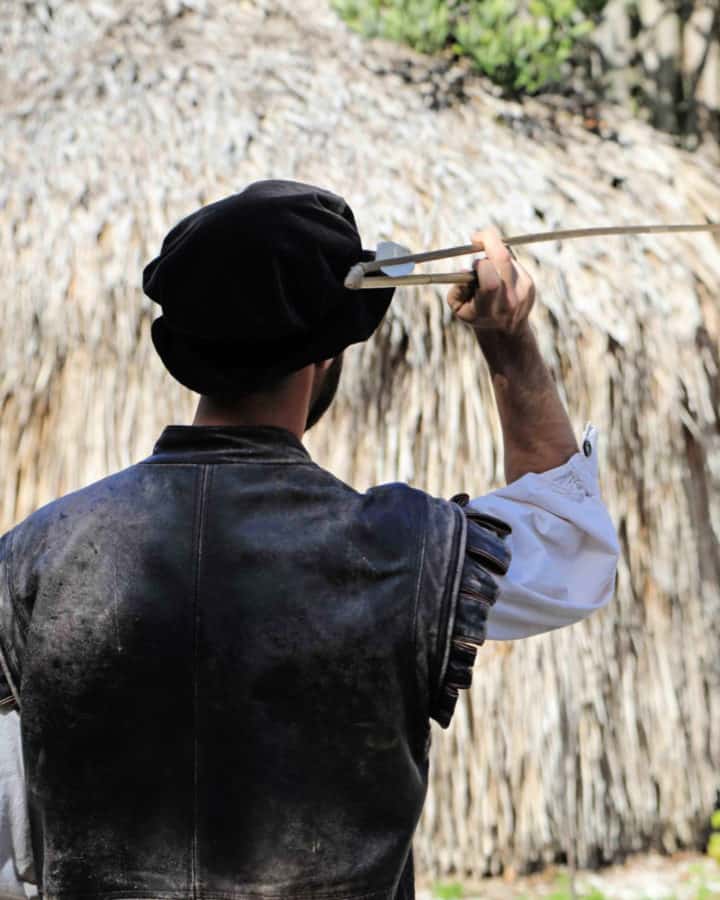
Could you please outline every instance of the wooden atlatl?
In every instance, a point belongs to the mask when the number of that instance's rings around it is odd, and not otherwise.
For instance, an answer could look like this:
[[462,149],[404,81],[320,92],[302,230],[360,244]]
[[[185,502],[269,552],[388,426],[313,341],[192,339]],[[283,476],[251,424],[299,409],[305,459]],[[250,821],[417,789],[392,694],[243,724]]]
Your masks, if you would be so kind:
[[[385,242],[379,246],[375,260],[359,263],[351,268],[345,280],[345,286],[350,289],[384,288],[430,284],[469,284],[475,282],[475,274],[471,272],[435,273],[423,275],[410,274],[416,263],[456,257],[476,253],[480,248],[472,244],[414,254],[404,253],[405,248],[391,242]],[[702,232],[720,232],[720,223],[694,224],[619,226],[594,227],[524,234],[503,239],[506,246],[517,246],[545,242],[615,235]],[[368,273],[379,271],[386,272],[383,276],[367,277]],[[392,253],[399,249],[400,254]],[[381,255],[381,246],[385,253]]]

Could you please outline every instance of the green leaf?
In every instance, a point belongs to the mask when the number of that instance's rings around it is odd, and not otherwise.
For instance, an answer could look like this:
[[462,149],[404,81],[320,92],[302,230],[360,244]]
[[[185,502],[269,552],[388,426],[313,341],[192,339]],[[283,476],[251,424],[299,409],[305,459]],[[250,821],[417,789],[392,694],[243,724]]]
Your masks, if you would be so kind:
[[420,52],[435,53],[442,51],[469,58],[476,68],[510,91],[535,93],[561,76],[563,66],[572,56],[577,45],[585,39],[595,26],[595,17],[608,0],[526,0],[522,5],[513,0],[369,0],[330,0],[333,7],[351,27],[370,37],[381,37],[408,44]]

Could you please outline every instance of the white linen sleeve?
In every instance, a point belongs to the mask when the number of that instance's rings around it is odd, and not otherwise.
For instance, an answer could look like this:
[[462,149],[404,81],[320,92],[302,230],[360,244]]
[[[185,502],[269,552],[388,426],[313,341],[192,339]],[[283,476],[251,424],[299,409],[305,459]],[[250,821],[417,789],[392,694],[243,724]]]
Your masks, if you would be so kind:
[[496,577],[499,587],[498,597],[488,616],[486,640],[513,640],[539,634],[577,622],[606,605],[614,593],[619,546],[615,529],[600,495],[596,453],[597,431],[589,425],[584,434],[582,449],[564,465],[540,474],[528,474],[500,489],[471,501],[469,505],[478,511],[505,521],[513,528],[509,540],[513,560],[506,575]]
[[38,891],[33,883],[34,871],[26,796],[22,755],[20,719],[17,711],[0,711],[0,898],[16,898],[37,897]]

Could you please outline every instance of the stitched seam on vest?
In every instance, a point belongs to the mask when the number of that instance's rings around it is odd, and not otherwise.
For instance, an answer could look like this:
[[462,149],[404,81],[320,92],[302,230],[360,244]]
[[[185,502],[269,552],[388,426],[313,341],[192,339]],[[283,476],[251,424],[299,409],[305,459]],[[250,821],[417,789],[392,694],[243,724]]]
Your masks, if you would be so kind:
[[420,681],[417,654],[417,640],[418,616],[425,561],[425,551],[429,518],[428,511],[428,501],[425,497],[425,520],[421,529],[416,547],[417,574],[411,636],[412,656],[412,662],[415,674],[416,700],[425,693],[428,702],[427,707],[423,712],[424,719],[428,715],[431,693],[428,687],[423,693],[423,687]]
[[272,459],[266,459],[260,460],[248,458],[231,461],[223,461],[203,462],[199,460],[187,462],[179,461],[175,462],[163,460],[161,461],[155,461],[148,459],[138,462],[137,465],[165,466],[207,466],[230,465],[271,465],[276,466],[280,465],[307,466],[318,466],[313,461],[299,460],[289,460],[284,458]]
[[191,888],[193,900],[198,897],[198,811],[199,799],[198,768],[198,721],[199,707],[198,684],[198,643],[199,621],[199,584],[207,500],[209,475],[212,470],[205,464],[199,474],[199,487],[195,515],[195,563],[193,600],[193,788],[192,833],[190,871]]
[[[449,585],[450,578],[446,578],[446,588],[442,606],[448,608],[447,620],[443,635],[444,644],[442,660],[435,695],[443,688],[446,673],[450,655],[451,643],[455,622],[457,603],[462,577],[467,538],[467,521],[461,509],[453,504],[453,509],[459,528],[459,536],[448,564],[448,575],[451,575],[451,566],[455,563],[455,571],[451,589]],[[438,640],[442,636],[439,631]]]

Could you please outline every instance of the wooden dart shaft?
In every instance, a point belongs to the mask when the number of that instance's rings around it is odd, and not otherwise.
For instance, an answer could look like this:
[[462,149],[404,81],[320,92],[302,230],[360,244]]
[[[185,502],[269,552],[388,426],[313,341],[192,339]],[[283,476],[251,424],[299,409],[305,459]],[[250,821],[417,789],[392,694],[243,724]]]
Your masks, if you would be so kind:
[[423,274],[393,277],[389,276],[371,277],[364,277],[358,287],[363,288],[441,284],[469,284],[476,281],[476,275],[471,272],[455,272],[449,273]]
[[[517,246],[535,243],[591,237],[631,234],[653,234],[699,232],[720,232],[720,223],[705,224],[611,226],[584,228],[525,234],[503,238],[503,243],[507,246]],[[387,259],[379,259],[359,264],[364,274],[380,271],[384,266],[396,266],[410,263],[425,262],[471,254],[480,251],[473,244],[460,246]],[[403,281],[399,284],[426,283],[431,282],[415,282]],[[382,283],[388,285],[388,280]]]

